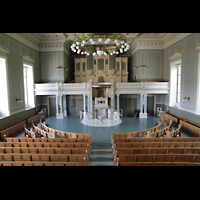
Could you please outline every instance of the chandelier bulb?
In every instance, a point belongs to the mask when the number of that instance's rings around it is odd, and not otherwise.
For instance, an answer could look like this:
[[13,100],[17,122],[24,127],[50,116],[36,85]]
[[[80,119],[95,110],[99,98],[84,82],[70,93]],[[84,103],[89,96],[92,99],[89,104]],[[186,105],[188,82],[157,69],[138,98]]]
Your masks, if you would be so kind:
[[108,44],[111,40],[109,37],[107,40],[107,42]]

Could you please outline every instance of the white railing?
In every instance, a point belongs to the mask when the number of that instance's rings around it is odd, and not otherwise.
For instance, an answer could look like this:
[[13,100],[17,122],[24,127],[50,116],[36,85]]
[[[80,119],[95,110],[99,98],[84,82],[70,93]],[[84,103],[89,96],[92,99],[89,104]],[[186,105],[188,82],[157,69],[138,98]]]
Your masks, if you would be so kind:
[[86,88],[86,83],[85,82],[83,83],[64,83],[63,85],[63,89],[64,89],[67,88],[65,89],[72,88]]
[[48,89],[49,90],[53,89],[54,90],[58,88],[57,84],[55,83],[47,83],[43,84],[45,83],[41,83],[39,84],[35,84],[35,90]]
[[125,83],[121,83],[117,84],[116,82],[116,88],[132,88],[135,87],[133,88],[139,87],[140,88],[141,87],[141,83],[137,82],[135,83],[131,83],[127,82]]
[[[75,91],[79,91],[79,93],[83,93],[87,91],[92,89],[92,83],[90,80],[89,82],[79,83],[43,83],[35,84],[35,89],[36,95],[40,95],[44,94],[44,95],[53,93],[51,94],[55,95],[55,94],[59,95],[60,92],[64,92],[65,91],[74,93]],[[169,82],[125,82],[119,83],[121,82],[115,82],[112,86],[114,87],[116,92],[118,92],[118,94],[122,93],[123,95],[124,91],[132,91],[132,93],[134,93],[138,94],[145,90],[150,91],[153,93],[153,91],[157,91],[160,93],[165,92],[163,93],[167,93],[169,88]]]
[[167,82],[140,82],[128,83],[130,82],[122,83],[124,82],[120,83],[119,82],[115,83],[115,85],[116,89],[131,88],[129,89],[134,88],[140,88],[153,89],[157,88],[158,89],[163,88],[168,89],[169,85],[169,83]]

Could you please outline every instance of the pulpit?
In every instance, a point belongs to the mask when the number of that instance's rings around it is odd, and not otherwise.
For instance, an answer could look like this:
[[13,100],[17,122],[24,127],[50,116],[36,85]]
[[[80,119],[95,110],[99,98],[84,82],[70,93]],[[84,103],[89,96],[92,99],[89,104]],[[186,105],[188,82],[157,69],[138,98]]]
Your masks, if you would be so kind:
[[95,104],[94,106],[97,111],[98,116],[99,115],[101,114],[101,115],[103,114],[104,116],[108,116],[108,111],[109,107],[108,102],[108,97],[105,98],[101,97],[95,97]]

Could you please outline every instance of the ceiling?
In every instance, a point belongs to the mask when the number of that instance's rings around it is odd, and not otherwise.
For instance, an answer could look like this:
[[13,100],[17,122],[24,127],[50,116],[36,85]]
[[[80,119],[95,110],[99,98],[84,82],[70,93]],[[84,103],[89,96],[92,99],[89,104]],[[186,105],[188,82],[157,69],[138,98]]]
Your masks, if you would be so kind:
[[[36,39],[39,43],[50,42],[56,41],[55,42],[66,40],[71,44],[74,40],[75,36],[79,34],[80,33],[32,33],[32,37]],[[137,37],[137,39],[141,38],[142,39],[146,38],[150,39],[162,39],[168,35],[170,33],[121,33],[124,34],[126,36],[127,40],[127,42],[131,45],[134,41]]]

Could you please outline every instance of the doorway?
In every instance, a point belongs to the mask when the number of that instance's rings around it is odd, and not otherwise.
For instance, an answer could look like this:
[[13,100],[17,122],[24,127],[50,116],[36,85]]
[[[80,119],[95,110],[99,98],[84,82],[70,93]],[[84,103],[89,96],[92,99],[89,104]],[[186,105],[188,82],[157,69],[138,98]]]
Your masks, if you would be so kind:
[[148,116],[154,116],[154,96],[148,96],[147,99],[147,108]]
[[54,96],[50,97],[49,98],[49,115],[47,116],[56,116],[56,97]]

